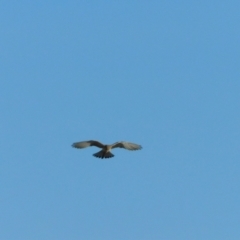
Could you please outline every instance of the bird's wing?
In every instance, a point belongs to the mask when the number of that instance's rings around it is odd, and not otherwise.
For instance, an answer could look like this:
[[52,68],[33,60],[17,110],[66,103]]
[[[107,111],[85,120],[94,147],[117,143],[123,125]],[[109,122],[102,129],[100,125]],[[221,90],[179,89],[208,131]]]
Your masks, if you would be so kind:
[[79,148],[85,148],[91,146],[95,146],[101,148],[105,147],[104,146],[103,144],[97,141],[93,140],[88,140],[90,141],[85,141],[73,143],[72,146],[72,147]]
[[122,142],[117,142],[111,145],[111,148],[119,148],[117,147],[121,148],[124,148],[130,150],[138,150],[142,148],[142,146],[134,143],[127,142],[121,141]]

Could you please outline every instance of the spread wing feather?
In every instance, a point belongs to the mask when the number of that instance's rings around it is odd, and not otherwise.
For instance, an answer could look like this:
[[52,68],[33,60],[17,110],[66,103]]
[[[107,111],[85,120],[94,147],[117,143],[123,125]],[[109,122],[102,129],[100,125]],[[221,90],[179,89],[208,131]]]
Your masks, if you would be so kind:
[[73,143],[72,146],[73,147],[82,149],[80,148],[84,148],[92,146],[95,146],[101,148],[105,147],[104,146],[103,144],[97,141],[93,140],[88,140],[90,141],[85,141]]
[[142,146],[134,143],[127,142],[121,141],[122,142],[117,142],[111,145],[111,148],[119,148],[117,147],[121,148],[124,148],[128,150],[138,150],[142,148]]

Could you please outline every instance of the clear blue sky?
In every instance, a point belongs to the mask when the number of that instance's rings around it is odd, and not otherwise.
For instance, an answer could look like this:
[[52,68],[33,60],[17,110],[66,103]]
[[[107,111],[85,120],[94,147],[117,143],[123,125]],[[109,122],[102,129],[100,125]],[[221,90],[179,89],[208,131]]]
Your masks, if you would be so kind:
[[[240,24],[240,1],[124,1],[0,1],[0,81],[1,136],[0,165],[0,240],[124,240],[184,240],[188,239],[195,240],[240,240],[240,126]],[[100,160],[91,155],[99,150],[95,147],[82,150],[72,149],[72,142],[94,139],[107,143],[123,140],[142,144],[143,150],[132,152],[120,149],[113,150],[115,157],[110,160]]]

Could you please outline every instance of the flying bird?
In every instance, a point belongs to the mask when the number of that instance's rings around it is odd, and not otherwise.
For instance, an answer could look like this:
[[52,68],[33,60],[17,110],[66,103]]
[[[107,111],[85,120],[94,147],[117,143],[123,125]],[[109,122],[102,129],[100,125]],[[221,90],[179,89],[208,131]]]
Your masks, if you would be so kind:
[[123,141],[114,143],[115,144],[105,145],[103,144],[98,141],[92,140],[88,140],[90,141],[85,141],[73,143],[72,146],[73,147],[81,149],[84,148],[92,146],[95,146],[102,149],[102,150],[92,155],[99,158],[110,158],[115,156],[111,153],[111,149],[116,148],[123,148],[129,150],[138,150],[142,148],[142,146],[137,144]]

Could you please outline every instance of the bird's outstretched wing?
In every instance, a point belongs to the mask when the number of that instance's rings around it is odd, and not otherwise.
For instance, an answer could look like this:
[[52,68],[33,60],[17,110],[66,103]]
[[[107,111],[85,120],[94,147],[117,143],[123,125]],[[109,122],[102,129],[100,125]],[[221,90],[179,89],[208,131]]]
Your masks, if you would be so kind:
[[121,148],[124,148],[130,150],[137,150],[142,149],[142,146],[134,143],[127,142],[121,141],[122,142],[117,142],[111,145],[111,148],[119,148],[117,147]]
[[88,140],[90,141],[85,141],[73,143],[72,146],[72,147],[79,148],[85,148],[91,146],[95,146],[101,148],[105,147],[104,146],[103,144],[97,141],[93,140]]

